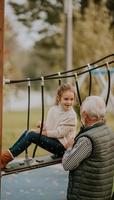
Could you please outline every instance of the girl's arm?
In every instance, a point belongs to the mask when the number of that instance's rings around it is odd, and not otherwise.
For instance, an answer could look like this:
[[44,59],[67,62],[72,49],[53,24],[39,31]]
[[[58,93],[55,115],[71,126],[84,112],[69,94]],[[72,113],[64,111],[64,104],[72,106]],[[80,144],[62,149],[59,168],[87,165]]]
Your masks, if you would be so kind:
[[77,122],[76,118],[74,116],[69,118],[64,119],[61,123],[59,123],[57,128],[53,130],[47,130],[47,135],[48,137],[59,138],[68,137],[66,136],[70,134],[68,133],[76,132],[76,128]]
[[59,138],[68,137],[66,136],[70,134],[68,133],[76,132],[77,121],[77,117],[75,111],[71,110],[67,112],[60,111],[62,110],[57,106],[53,106],[48,112],[47,116],[46,125],[47,135],[48,137]]

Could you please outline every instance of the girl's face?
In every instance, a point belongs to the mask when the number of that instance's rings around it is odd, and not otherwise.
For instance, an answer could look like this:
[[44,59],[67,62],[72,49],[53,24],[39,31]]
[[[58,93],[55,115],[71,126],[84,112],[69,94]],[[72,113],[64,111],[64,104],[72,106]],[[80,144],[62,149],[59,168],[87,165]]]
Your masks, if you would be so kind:
[[70,110],[74,103],[74,93],[71,91],[70,90],[63,92],[63,93],[60,99],[59,100],[59,105],[61,105],[65,111],[66,111]]

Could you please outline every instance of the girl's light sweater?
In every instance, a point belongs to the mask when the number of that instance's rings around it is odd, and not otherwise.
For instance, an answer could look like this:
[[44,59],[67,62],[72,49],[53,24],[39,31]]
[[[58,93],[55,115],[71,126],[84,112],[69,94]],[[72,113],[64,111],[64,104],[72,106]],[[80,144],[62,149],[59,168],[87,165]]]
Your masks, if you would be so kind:
[[77,118],[76,112],[75,112],[72,107],[70,110],[66,111],[64,111],[62,107],[59,105],[55,105],[48,111],[47,118],[45,126],[47,132],[47,136],[49,137],[56,138],[63,144],[66,149],[67,145],[67,141],[68,142],[70,138],[74,138],[76,136]]

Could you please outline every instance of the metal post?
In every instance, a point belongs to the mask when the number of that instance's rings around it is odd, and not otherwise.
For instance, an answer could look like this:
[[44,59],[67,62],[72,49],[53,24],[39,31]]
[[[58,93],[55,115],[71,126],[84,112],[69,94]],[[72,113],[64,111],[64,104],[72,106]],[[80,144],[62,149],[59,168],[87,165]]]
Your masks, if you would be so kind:
[[67,71],[70,70],[72,70],[72,0],[65,0],[64,3],[65,21],[66,19],[65,26],[65,67]]
[[[2,122],[3,124],[2,118],[3,114],[2,116],[3,112],[3,51],[4,35],[4,0],[0,0],[0,163],[1,161],[2,142]],[[0,200],[1,198],[1,168],[0,170]]]

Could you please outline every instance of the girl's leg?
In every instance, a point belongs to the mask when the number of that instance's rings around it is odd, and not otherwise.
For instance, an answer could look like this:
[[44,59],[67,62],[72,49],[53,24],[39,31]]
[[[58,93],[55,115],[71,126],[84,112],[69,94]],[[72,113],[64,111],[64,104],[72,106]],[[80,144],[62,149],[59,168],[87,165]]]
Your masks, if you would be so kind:
[[41,137],[38,145],[42,148],[46,150],[51,153],[55,154],[57,156],[61,156],[59,157],[63,156],[64,153],[66,149],[64,147],[59,141],[58,139],[52,138],[45,136],[42,135]]
[[15,145],[19,145],[18,144],[28,133],[28,131],[26,129],[19,138],[13,145],[11,148],[17,146]]
[[25,131],[16,143],[9,149],[14,157],[18,156],[20,154],[32,143],[39,145],[40,147],[50,152],[59,156],[62,156],[64,153],[65,149],[63,145],[56,139],[41,135],[41,136],[40,138],[40,134],[33,131],[27,132]]
[[[27,129],[20,137],[9,149],[13,156],[14,157],[15,157],[22,153],[25,149],[29,147],[32,142],[32,138],[35,137],[36,141],[36,144],[39,137],[39,134],[35,132],[31,131],[27,131]],[[35,136],[36,134],[36,138]]]

